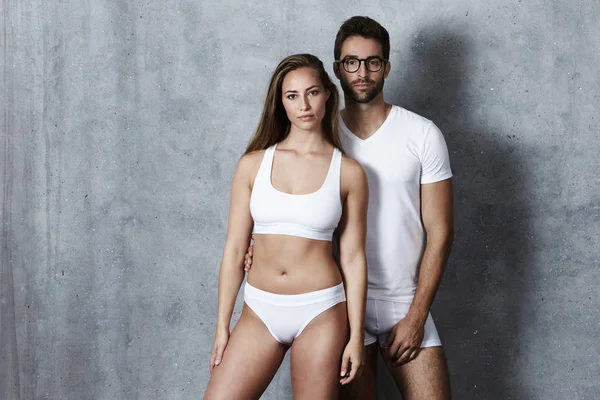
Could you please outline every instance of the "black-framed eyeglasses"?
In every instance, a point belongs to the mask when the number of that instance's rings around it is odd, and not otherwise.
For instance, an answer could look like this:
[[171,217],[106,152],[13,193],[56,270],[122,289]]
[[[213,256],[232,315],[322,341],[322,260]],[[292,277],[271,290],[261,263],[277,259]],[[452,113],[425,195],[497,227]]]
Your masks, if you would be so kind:
[[360,68],[362,62],[364,62],[367,70],[371,72],[378,72],[382,67],[388,60],[382,58],[378,56],[372,56],[364,59],[360,59],[355,57],[347,57],[341,60],[335,60],[336,65],[341,63],[346,72],[351,73],[357,72]]

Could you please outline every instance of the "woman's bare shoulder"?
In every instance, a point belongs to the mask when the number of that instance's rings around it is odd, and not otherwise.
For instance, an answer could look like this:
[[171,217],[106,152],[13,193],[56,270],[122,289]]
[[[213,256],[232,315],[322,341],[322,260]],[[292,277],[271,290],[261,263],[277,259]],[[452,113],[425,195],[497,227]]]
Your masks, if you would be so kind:
[[238,163],[238,168],[246,170],[251,170],[255,168],[257,169],[261,162],[264,155],[265,150],[257,150],[245,154],[241,157]]
[[263,157],[265,150],[256,150],[243,155],[238,162],[236,170],[236,174],[246,177],[251,186],[258,171],[260,167]]
[[342,159],[341,172],[341,184],[343,193],[347,194],[351,192],[362,193],[368,193],[368,185],[367,176],[362,166],[356,160],[344,155]]
[[345,155],[342,158],[342,174],[349,178],[353,179],[361,179],[364,175],[366,180],[366,175],[363,168],[358,161]]

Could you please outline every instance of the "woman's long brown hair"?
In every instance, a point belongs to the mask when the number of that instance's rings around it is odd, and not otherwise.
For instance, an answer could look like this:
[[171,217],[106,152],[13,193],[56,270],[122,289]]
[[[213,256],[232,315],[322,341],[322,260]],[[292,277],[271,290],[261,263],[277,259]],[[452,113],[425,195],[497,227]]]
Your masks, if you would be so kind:
[[275,70],[271,79],[260,120],[257,129],[246,150],[245,154],[253,151],[265,149],[285,139],[289,133],[291,125],[282,103],[282,83],[288,72],[304,67],[310,67],[316,71],[325,90],[331,92],[326,104],[326,111],[322,123],[323,134],[325,139],[335,147],[343,151],[339,136],[339,122],[338,118],[339,110],[339,96],[337,88],[333,83],[325,70],[322,62],[316,56],[309,54],[295,54],[287,57],[281,61]]

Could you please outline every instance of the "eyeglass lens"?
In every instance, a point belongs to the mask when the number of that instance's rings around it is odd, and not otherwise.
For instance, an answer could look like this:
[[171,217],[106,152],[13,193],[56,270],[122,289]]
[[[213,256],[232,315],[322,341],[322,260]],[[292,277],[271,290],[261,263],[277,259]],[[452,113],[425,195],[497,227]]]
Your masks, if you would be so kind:
[[371,72],[376,72],[380,70],[383,62],[380,58],[376,57],[370,57],[366,59],[361,59],[350,57],[343,60],[343,65],[345,70],[350,73],[357,72],[360,68],[361,62],[365,62],[366,69]]

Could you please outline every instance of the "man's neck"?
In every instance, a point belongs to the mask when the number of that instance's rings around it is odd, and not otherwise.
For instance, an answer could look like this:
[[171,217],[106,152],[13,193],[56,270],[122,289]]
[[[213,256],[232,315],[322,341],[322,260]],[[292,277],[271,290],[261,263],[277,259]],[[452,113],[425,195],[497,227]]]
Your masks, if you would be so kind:
[[342,119],[350,131],[363,140],[366,139],[375,133],[385,121],[391,110],[392,106],[384,101],[382,94],[368,103],[358,103],[349,98],[345,97],[345,107],[341,112]]

